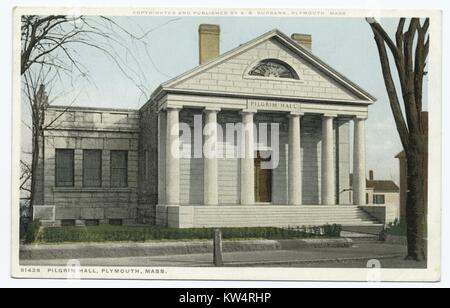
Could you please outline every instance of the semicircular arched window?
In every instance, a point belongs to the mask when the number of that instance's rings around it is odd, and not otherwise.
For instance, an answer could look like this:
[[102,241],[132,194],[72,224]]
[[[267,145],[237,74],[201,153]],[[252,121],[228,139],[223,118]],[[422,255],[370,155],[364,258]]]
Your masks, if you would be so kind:
[[282,61],[275,59],[266,59],[259,62],[255,67],[250,70],[249,75],[256,76],[265,77],[278,78],[299,79],[299,77],[295,70],[286,63]]

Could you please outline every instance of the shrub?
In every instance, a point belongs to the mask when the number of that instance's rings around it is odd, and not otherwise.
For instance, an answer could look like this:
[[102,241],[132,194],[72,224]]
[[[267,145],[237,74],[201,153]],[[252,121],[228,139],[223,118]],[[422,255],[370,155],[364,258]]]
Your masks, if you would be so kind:
[[389,235],[400,236],[406,236],[407,234],[407,227],[405,221],[401,221],[401,222],[396,219],[394,222],[387,225],[385,230],[384,233]]
[[[74,227],[52,227],[44,228],[39,237],[34,241],[40,241],[46,243],[77,242],[139,242],[165,240],[209,240],[213,238],[214,228],[194,228],[182,229],[152,226],[121,226],[102,225],[98,226]],[[326,226],[306,227],[290,227],[286,228],[264,227],[222,228],[221,227],[223,239],[248,239],[253,238],[276,239],[289,239],[319,237],[340,237],[341,226],[337,225],[324,225]]]
[[38,238],[40,230],[42,225],[40,221],[38,220],[34,220],[36,221],[32,221],[28,224],[25,236],[25,243],[32,243],[40,240]]

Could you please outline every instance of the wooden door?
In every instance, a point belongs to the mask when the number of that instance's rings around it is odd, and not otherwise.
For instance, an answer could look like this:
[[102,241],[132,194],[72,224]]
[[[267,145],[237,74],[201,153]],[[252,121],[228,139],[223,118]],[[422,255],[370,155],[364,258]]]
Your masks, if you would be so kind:
[[264,161],[270,161],[270,157],[268,158],[261,158],[259,150],[257,156],[254,161],[255,161],[255,202],[272,202],[272,169],[262,169],[260,164]]

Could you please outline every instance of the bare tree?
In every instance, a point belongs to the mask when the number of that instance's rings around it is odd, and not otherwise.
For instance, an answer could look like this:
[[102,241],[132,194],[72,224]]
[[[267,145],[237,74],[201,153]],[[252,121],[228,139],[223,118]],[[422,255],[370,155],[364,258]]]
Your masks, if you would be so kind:
[[[36,204],[36,186],[39,157],[43,146],[42,142],[45,129],[54,124],[74,102],[72,101],[65,110],[49,123],[45,123],[44,114],[50,104],[49,100],[50,90],[55,83],[62,83],[67,79],[71,84],[76,77],[89,79],[89,69],[83,65],[79,51],[79,47],[86,47],[98,51],[113,62],[120,72],[138,88],[145,101],[150,93],[147,87],[150,83],[147,81],[145,67],[134,53],[136,41],[141,44],[153,66],[159,71],[151,59],[146,40],[150,33],[165,24],[149,30],[140,29],[140,35],[134,34],[111,18],[104,17],[53,15],[48,16],[24,15],[21,19],[21,67],[23,99],[29,107],[31,118],[31,123],[22,122],[30,129],[32,137],[31,156],[31,163],[24,162],[29,168],[28,173],[23,173],[25,182],[20,184],[22,190],[27,189],[31,203],[29,217],[32,217],[32,206]],[[167,23],[178,20],[171,19]],[[64,98],[64,93],[59,95]]]
[[[395,39],[391,38],[381,25],[373,18],[366,18],[373,32],[379,55],[383,76],[396,126],[406,155],[407,163],[407,202],[406,211],[408,246],[408,252],[407,259],[420,261],[426,259],[426,245],[427,223],[426,219],[427,163],[427,155],[428,151],[427,142],[427,128],[424,117],[422,101],[423,91],[423,80],[426,73],[425,69],[427,62],[430,40],[428,31],[430,23],[429,17],[422,22],[419,18],[413,18],[409,21],[409,25],[405,31],[406,18],[401,18],[398,24]],[[401,104],[397,91],[389,59],[388,49],[395,62],[395,66],[399,81],[403,104]]]
[[[37,168],[42,151],[43,133],[46,127],[44,127],[44,113],[48,106],[48,98],[44,84],[49,82],[48,79],[49,74],[54,68],[50,67],[46,69],[43,65],[40,65],[40,69],[36,75],[30,70],[26,71],[22,78],[23,80],[22,93],[24,98],[27,102],[31,113],[31,123],[26,126],[30,129],[32,138],[31,143],[31,162],[22,159],[22,166],[26,176],[21,184],[21,189],[27,191],[29,194],[30,205],[36,204],[36,192]],[[29,217],[32,217],[32,206],[29,207]]]
[[23,160],[20,160],[20,167],[21,171],[20,180],[20,190],[23,191],[27,192],[28,197],[24,197],[24,199],[30,199],[31,191],[31,179],[32,169],[29,163]]

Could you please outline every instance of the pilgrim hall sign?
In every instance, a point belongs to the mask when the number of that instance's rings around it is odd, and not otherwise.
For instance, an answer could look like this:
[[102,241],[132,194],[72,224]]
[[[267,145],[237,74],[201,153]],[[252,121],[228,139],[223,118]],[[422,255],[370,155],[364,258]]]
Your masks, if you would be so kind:
[[248,100],[247,101],[247,108],[251,110],[263,110],[284,111],[291,111],[300,112],[301,110],[301,106],[299,103],[285,102],[278,101],[264,100],[254,100],[250,99]]

